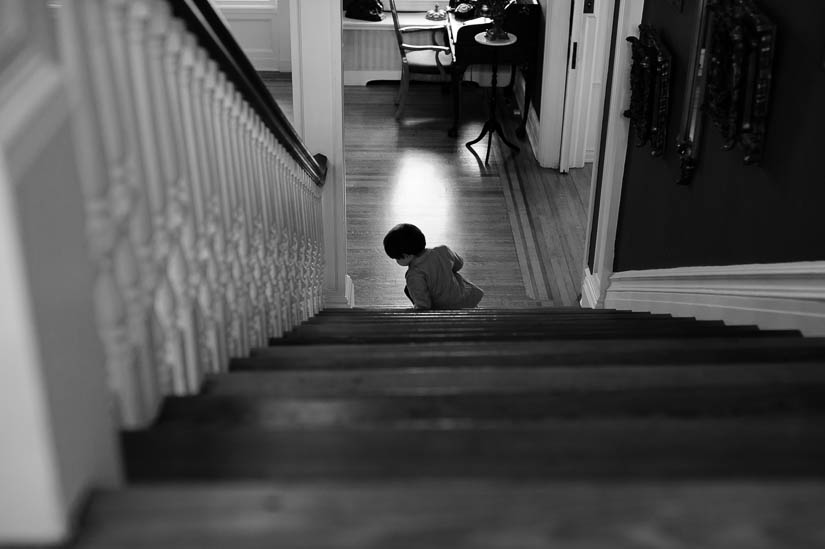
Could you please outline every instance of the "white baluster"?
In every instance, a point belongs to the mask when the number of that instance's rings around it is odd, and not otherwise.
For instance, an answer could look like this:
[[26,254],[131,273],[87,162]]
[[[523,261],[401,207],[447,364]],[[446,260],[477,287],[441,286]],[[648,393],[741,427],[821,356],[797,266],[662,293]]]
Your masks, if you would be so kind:
[[205,149],[203,153],[206,164],[204,181],[208,188],[205,229],[206,247],[205,283],[201,289],[206,295],[201,298],[208,301],[209,319],[207,338],[207,352],[211,358],[209,371],[214,372],[222,371],[227,367],[229,358],[225,348],[225,316],[220,281],[220,259],[226,250],[223,244],[223,215],[220,191],[221,182],[218,155],[218,146],[215,139],[218,121],[215,116],[214,105],[216,100],[218,85],[218,69],[214,61],[207,61],[204,79],[204,93],[201,99],[201,106],[204,123],[203,136]]
[[181,23],[176,20],[171,27],[168,45],[169,51],[166,57],[166,79],[170,118],[176,155],[176,171],[174,184],[169,187],[168,208],[169,223],[172,240],[169,257],[166,264],[166,275],[173,293],[176,307],[174,313],[174,328],[170,335],[173,339],[169,344],[182,346],[184,361],[175,367],[181,369],[185,385],[176,387],[176,392],[184,394],[197,390],[199,382],[196,329],[192,306],[194,294],[193,283],[197,278],[195,255],[197,237],[195,223],[195,202],[190,178],[191,170],[187,153],[187,136],[184,127],[184,115],[192,52],[187,46],[187,36]]
[[257,279],[259,297],[258,310],[259,320],[261,324],[261,339],[258,345],[266,345],[268,337],[272,334],[267,313],[269,306],[269,297],[271,293],[267,271],[268,227],[271,221],[266,189],[267,180],[263,153],[263,135],[266,130],[259,117],[254,116],[252,120],[253,136],[252,158],[254,167],[255,179],[254,195],[257,206],[260,223],[256,228],[256,236],[257,240],[256,251],[258,264]]
[[276,197],[277,183],[275,164],[270,143],[271,138],[267,129],[263,128],[261,136],[261,151],[264,174],[263,191],[267,209],[265,267],[267,290],[267,311],[268,333],[269,337],[278,337],[282,335],[280,319],[278,314],[279,298],[277,284],[277,273],[276,269],[277,253],[277,201]]
[[168,375],[157,370],[157,357],[153,300],[159,278],[157,249],[162,248],[161,242],[167,237],[162,221],[165,206],[161,163],[158,145],[162,131],[158,125],[160,118],[158,112],[161,108],[156,101],[157,83],[162,77],[160,65],[161,44],[156,27],[157,23],[151,16],[151,4],[145,1],[137,1],[128,4],[129,16],[128,38],[126,52],[128,60],[128,84],[134,95],[134,121],[125,121],[132,124],[139,152],[141,180],[137,183],[142,185],[146,201],[146,218],[141,221],[146,224],[151,238],[141,246],[140,271],[141,298],[137,309],[135,345],[145,353],[145,358],[141,362],[142,388],[148,409],[156,409],[162,397],[169,390],[162,385],[169,382]]
[[281,278],[282,269],[280,252],[279,248],[280,242],[282,218],[280,187],[281,177],[281,167],[276,151],[274,139],[270,134],[267,138],[267,149],[269,169],[271,174],[269,188],[273,216],[272,223],[269,229],[270,236],[269,247],[270,275],[273,286],[273,300],[272,309],[269,313],[275,326],[275,336],[280,337],[286,329],[282,314],[283,298],[283,282]]
[[228,103],[229,86],[223,73],[218,73],[212,106],[214,130],[213,135],[215,146],[216,180],[221,218],[216,242],[217,266],[220,305],[223,317],[222,324],[222,337],[224,352],[227,356],[240,356],[240,351],[236,346],[238,342],[234,337],[234,321],[232,301],[229,296],[229,291],[233,283],[232,271],[231,234],[233,225],[232,217],[230,153],[228,143],[228,118],[229,114]]

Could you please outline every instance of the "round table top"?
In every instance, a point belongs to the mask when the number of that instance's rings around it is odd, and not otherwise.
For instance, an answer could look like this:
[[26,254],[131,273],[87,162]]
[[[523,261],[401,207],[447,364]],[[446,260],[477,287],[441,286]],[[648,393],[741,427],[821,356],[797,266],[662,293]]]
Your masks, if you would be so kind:
[[482,45],[491,46],[508,46],[514,44],[517,40],[517,36],[511,33],[507,33],[508,38],[505,40],[489,40],[486,35],[486,30],[485,32],[481,32],[475,35],[475,41]]

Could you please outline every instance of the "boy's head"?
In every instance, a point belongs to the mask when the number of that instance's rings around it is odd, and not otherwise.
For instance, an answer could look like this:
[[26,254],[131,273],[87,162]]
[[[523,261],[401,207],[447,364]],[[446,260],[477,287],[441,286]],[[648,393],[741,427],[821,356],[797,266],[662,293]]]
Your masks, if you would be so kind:
[[425,249],[426,245],[426,240],[424,235],[419,228],[411,224],[402,223],[392,228],[384,238],[383,242],[385,251],[389,257],[398,261],[400,265],[407,266],[412,257],[420,255]]

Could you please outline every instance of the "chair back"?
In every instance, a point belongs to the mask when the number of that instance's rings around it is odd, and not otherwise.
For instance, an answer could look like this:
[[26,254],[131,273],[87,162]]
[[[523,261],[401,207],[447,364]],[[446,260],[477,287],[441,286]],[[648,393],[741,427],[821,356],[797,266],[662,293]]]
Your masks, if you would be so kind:
[[389,0],[394,26],[399,52],[403,62],[406,62],[406,54],[405,50],[403,46],[403,37],[400,24],[395,0]]

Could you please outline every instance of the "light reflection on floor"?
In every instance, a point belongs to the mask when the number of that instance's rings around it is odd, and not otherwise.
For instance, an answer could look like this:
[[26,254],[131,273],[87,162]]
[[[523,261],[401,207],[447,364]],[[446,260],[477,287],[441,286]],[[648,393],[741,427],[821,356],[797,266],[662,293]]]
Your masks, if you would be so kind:
[[390,202],[390,218],[402,223],[411,223],[419,227],[431,242],[448,242],[452,232],[450,220],[454,206],[448,191],[448,183],[449,171],[443,168],[443,159],[426,151],[412,149],[402,153],[397,174],[389,183],[392,189],[392,198]]

